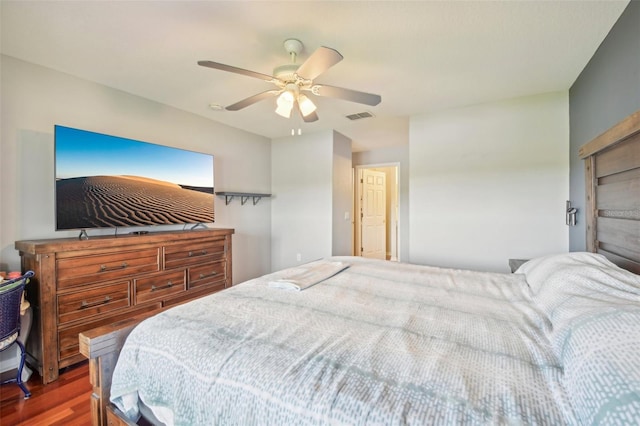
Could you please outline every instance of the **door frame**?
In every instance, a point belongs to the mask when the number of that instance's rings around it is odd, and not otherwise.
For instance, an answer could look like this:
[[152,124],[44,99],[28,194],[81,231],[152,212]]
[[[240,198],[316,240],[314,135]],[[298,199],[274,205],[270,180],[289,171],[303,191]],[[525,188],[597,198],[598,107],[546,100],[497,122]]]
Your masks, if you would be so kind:
[[[401,261],[401,244],[400,240],[401,232],[400,198],[401,190],[400,186],[401,184],[401,166],[400,162],[389,162],[385,163],[380,163],[356,165],[353,169],[353,186],[352,190],[353,198],[353,241],[354,243],[352,249],[354,256],[360,256],[361,238],[360,203],[361,187],[359,181],[362,169],[370,169],[392,167],[396,167],[395,186],[395,203],[396,213],[395,217],[396,227],[396,261]],[[393,226],[389,217],[387,221],[387,226]]]

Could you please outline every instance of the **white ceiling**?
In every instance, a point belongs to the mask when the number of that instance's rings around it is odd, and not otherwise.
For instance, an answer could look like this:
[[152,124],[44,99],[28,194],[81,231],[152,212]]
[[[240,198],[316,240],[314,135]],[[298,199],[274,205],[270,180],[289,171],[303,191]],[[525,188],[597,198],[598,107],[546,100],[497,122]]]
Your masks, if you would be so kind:
[[[443,109],[570,88],[626,6],[628,1],[292,1],[1,1],[1,41],[2,53],[147,98],[270,138],[289,136],[292,127],[308,132],[334,128],[352,139],[354,152],[408,143],[409,116]],[[282,44],[286,38],[297,38],[305,44],[299,64],[320,45],[335,48],[345,59],[317,78],[318,82],[382,95],[382,103],[373,107],[331,98],[315,98],[320,121],[304,124],[299,117],[284,119],[274,113],[275,100],[268,99],[236,112],[210,110],[209,104],[228,105],[274,86],[262,80],[198,66],[197,60],[210,60],[267,74],[289,60]],[[352,122],[344,118],[347,114],[369,111],[376,117]]]

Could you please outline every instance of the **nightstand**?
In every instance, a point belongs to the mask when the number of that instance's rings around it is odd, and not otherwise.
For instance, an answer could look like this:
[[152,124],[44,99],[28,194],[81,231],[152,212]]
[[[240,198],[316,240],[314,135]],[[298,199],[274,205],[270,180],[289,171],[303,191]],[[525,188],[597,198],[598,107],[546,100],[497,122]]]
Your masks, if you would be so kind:
[[525,263],[530,259],[509,259],[509,266],[512,274],[513,273],[523,264]]

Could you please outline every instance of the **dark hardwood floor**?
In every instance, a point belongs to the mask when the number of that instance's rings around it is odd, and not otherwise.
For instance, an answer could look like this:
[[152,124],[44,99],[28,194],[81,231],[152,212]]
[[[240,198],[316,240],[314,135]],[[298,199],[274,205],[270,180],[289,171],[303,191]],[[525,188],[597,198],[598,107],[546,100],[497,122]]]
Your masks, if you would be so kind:
[[90,405],[91,385],[89,381],[88,361],[62,370],[58,380],[47,385],[42,385],[41,379],[37,372],[33,373],[26,385],[32,393],[31,399],[25,400],[22,392],[16,384],[6,384],[0,386],[0,426],[7,426],[21,425],[38,426],[52,425],[69,426],[90,425]]

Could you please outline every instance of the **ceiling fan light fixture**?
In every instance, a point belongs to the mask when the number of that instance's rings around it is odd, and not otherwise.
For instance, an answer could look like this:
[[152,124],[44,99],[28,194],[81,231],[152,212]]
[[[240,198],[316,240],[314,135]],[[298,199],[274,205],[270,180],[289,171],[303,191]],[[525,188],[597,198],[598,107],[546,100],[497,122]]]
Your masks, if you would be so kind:
[[294,101],[294,95],[289,91],[285,91],[279,95],[276,101],[277,107],[275,111],[278,115],[286,118],[290,118],[293,107]]
[[292,104],[295,98],[294,94],[290,91],[288,90],[284,90],[279,96],[277,100],[277,101],[280,105],[280,103]]
[[305,95],[301,94],[298,98],[299,107],[302,114],[305,117],[314,112],[317,108],[315,104]]
[[284,105],[278,105],[278,106],[275,111],[277,114],[285,118],[290,118],[293,105],[289,105],[289,106],[282,104]]

